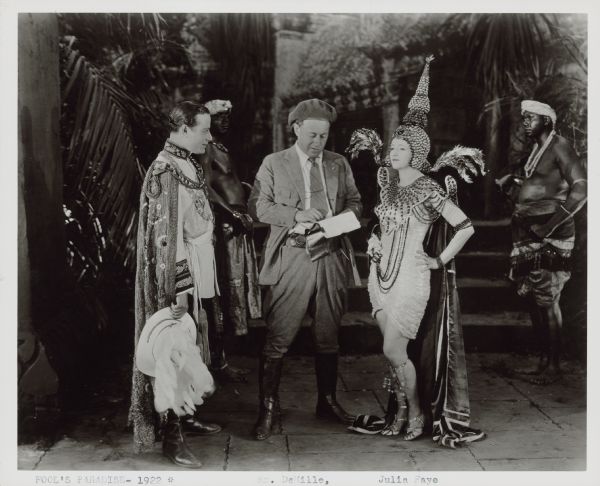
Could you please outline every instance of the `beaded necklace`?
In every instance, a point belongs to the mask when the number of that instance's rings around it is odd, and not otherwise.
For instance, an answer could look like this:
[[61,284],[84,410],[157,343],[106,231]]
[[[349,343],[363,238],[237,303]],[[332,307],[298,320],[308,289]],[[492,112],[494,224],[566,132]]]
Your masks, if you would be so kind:
[[541,158],[547,149],[556,133],[555,130],[552,130],[546,139],[541,148],[539,148],[537,142],[535,145],[524,167],[525,177],[530,178],[533,173],[534,173]]
[[[169,142],[165,147],[165,151],[170,160],[165,167],[186,190],[192,199],[197,213],[205,220],[209,220],[214,222],[214,216],[207,198],[206,185],[203,168],[194,158],[190,153]],[[173,158],[176,157],[189,161],[193,166],[196,172],[198,179],[198,183],[185,175],[178,166],[177,161]]]
[[400,230],[395,232],[393,238],[390,255],[385,271],[383,273],[379,262],[376,265],[378,285],[382,293],[388,293],[396,281],[401,267],[409,224],[407,220]]
[[[166,164],[166,169],[169,170],[176,180],[187,188],[198,190],[206,190],[206,183],[202,166],[198,163],[189,151],[182,148],[167,140],[164,149],[172,163]],[[198,179],[198,183],[185,175],[179,168],[177,163],[172,156],[189,161],[195,169]]]
[[[430,223],[435,220],[445,199],[437,182],[424,175],[419,177],[406,186],[399,185],[397,180],[390,181],[389,174],[383,167],[378,173],[378,182],[381,187],[380,198],[380,204],[375,208],[375,212],[385,233],[394,232],[390,252],[385,271],[381,267],[380,261],[376,265],[378,285],[382,293],[388,293],[397,280],[402,263],[410,222],[410,214],[414,215],[416,219],[425,224]],[[422,203],[430,199],[433,204],[425,208]]]

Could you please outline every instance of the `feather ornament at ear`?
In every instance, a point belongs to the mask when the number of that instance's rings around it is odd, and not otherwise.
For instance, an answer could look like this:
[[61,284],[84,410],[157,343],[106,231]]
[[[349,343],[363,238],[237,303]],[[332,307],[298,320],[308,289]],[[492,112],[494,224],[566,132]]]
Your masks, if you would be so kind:
[[346,151],[349,155],[350,159],[356,159],[361,151],[367,151],[371,152],[377,165],[386,165],[384,160],[382,163],[383,149],[383,143],[380,137],[375,130],[365,128],[361,128],[354,131],[350,139],[350,141]]
[[481,176],[486,174],[485,164],[483,154],[481,150],[474,148],[457,145],[456,147],[444,153],[438,158],[431,171],[436,172],[445,167],[449,167],[455,169],[463,180],[468,183],[473,183],[473,178]]

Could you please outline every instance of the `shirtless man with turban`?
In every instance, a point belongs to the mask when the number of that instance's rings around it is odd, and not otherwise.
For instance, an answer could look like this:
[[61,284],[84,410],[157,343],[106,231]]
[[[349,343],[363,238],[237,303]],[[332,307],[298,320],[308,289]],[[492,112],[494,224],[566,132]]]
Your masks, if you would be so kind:
[[546,384],[555,381],[560,375],[560,348],[562,317],[559,301],[563,287],[570,277],[570,263],[575,237],[575,227],[573,217],[586,201],[587,193],[586,172],[569,142],[555,131],[556,113],[549,105],[532,100],[524,100],[521,104],[523,126],[528,137],[534,140],[534,147],[519,176],[509,175],[498,181],[499,185],[513,184],[515,204],[512,220],[513,243],[510,278],[518,284],[517,292],[521,296],[531,296],[533,301],[531,314],[534,328],[539,330],[540,362],[535,370],[519,370],[532,376],[531,381],[538,384]]

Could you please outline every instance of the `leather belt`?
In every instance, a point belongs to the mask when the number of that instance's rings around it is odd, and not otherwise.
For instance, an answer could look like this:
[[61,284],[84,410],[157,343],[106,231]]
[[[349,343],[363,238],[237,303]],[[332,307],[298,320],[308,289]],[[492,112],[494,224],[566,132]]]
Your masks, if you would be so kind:
[[[305,235],[296,234],[292,234],[287,236],[286,245],[297,248],[306,248],[307,240]],[[330,251],[335,251],[341,248],[341,242],[339,237],[335,237],[323,241],[318,243],[317,246],[323,245]]]
[[305,248],[306,246],[306,236],[298,234],[289,234],[285,245],[300,248]]

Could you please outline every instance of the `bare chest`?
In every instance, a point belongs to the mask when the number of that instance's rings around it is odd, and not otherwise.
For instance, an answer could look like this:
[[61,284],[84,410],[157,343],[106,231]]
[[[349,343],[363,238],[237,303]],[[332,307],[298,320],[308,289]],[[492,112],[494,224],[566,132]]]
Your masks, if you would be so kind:
[[568,184],[564,179],[558,166],[556,157],[551,151],[547,151],[541,158],[530,177],[524,179],[519,195],[519,202],[535,201],[536,200],[561,198],[568,188]]

